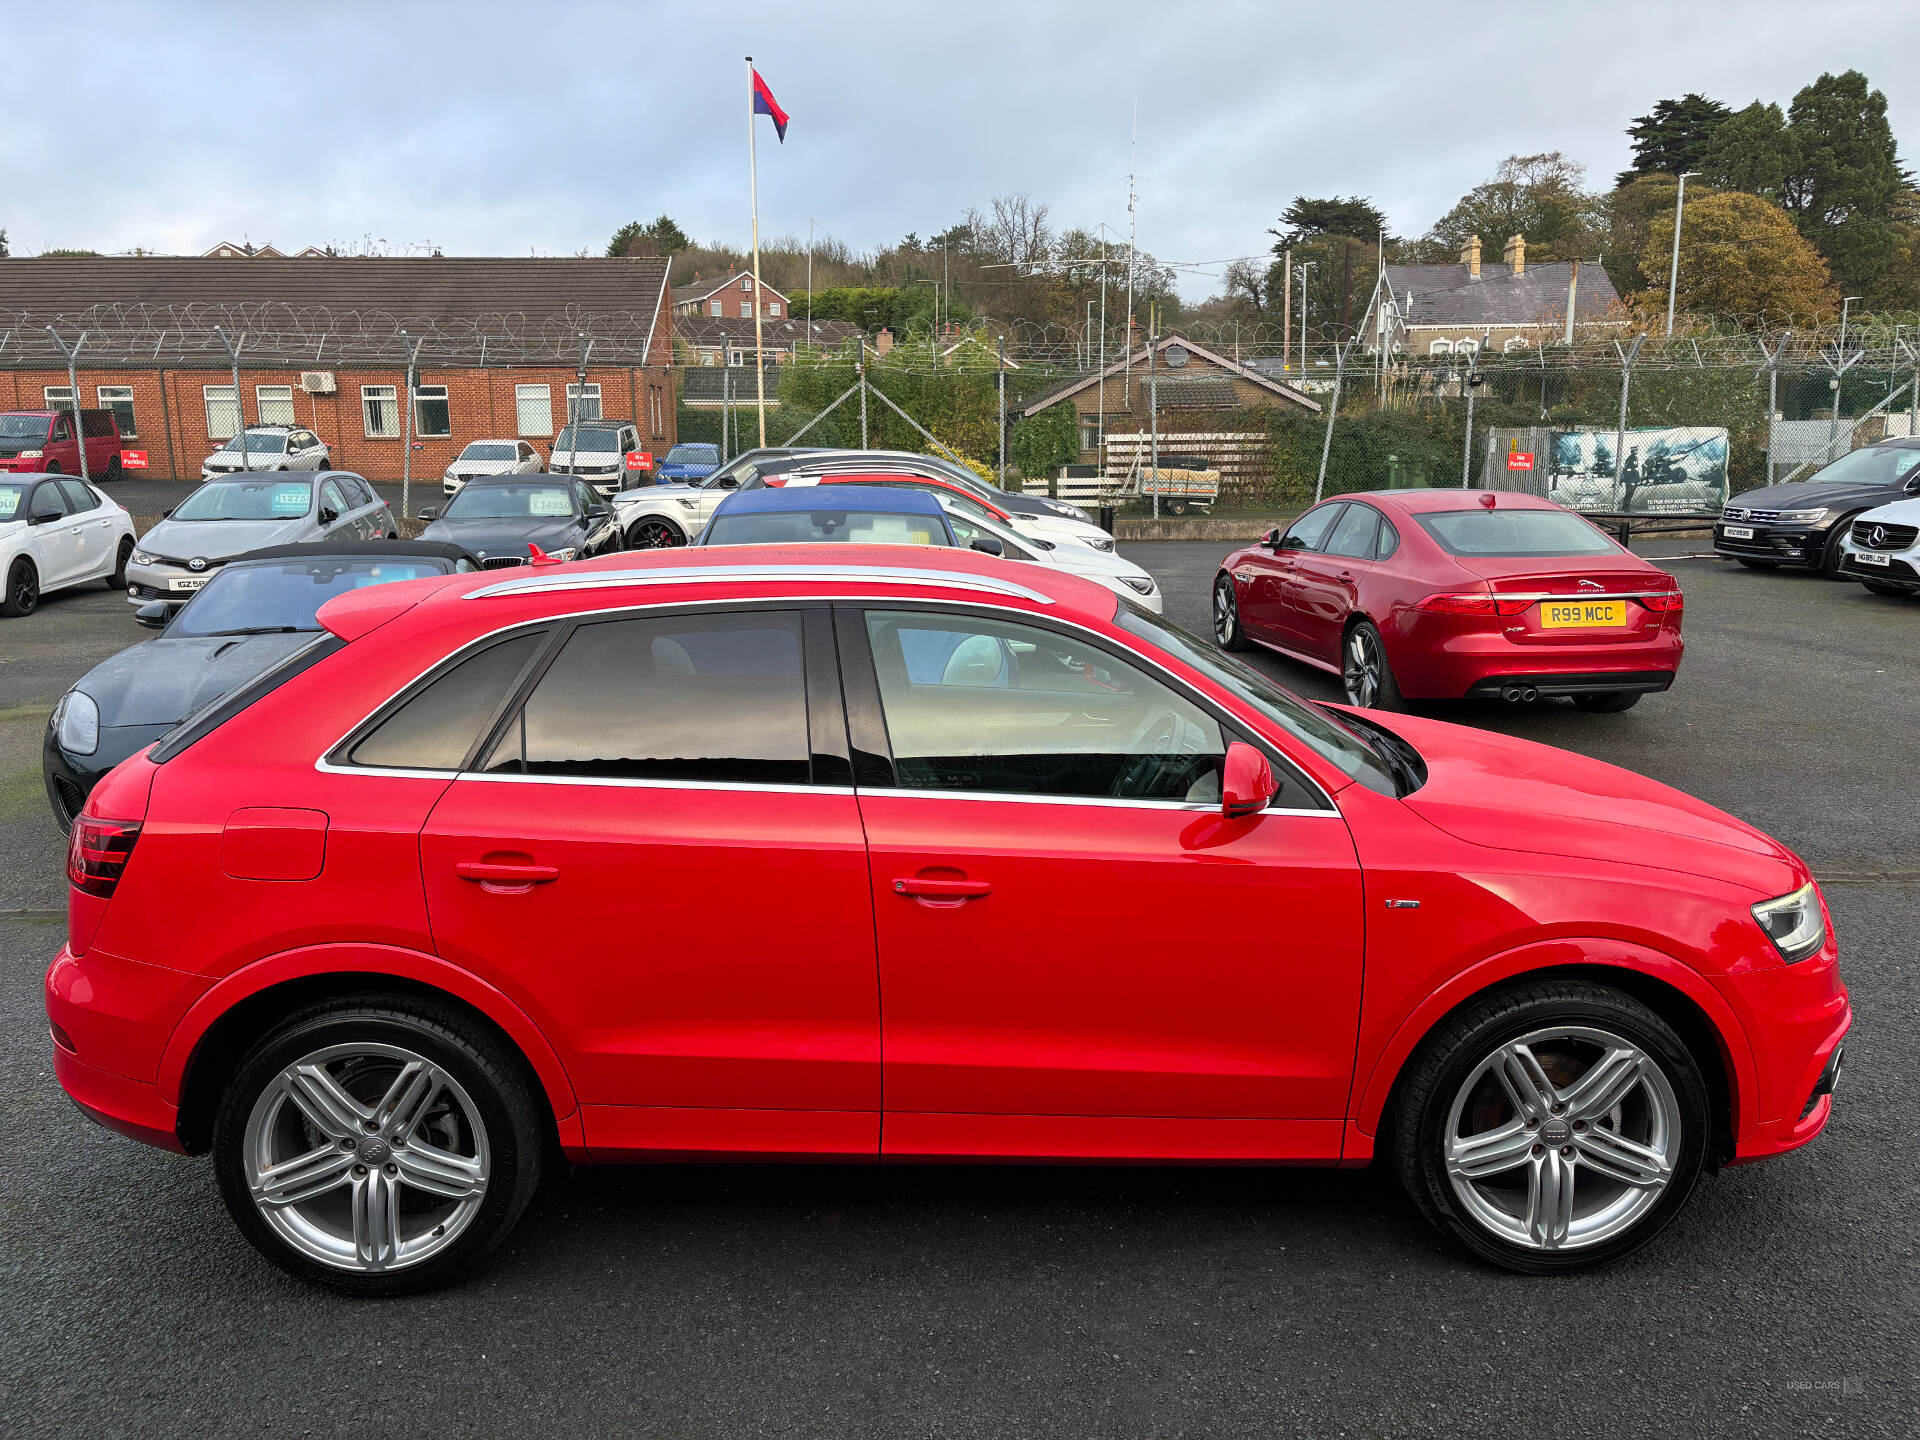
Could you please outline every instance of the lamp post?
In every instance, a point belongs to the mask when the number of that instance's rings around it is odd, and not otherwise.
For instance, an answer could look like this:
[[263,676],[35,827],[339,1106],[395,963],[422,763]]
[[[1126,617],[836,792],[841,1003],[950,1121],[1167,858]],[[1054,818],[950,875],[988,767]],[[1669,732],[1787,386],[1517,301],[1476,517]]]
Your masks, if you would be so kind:
[[1673,330],[1677,284],[1677,276],[1681,231],[1683,220],[1685,181],[1700,172],[1681,172],[1679,176],[1672,253],[1670,266],[1669,297],[1665,334],[1670,337]]
[[1843,299],[1842,319],[1839,337],[1839,349],[1844,354],[1850,305],[1863,297],[1851,296]]

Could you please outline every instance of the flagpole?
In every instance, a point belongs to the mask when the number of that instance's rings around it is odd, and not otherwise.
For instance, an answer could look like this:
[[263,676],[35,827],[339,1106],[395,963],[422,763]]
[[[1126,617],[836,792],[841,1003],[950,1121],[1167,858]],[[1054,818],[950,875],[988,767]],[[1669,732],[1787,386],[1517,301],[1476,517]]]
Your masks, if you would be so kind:
[[759,444],[763,449],[767,445],[764,375],[764,357],[757,201],[757,170],[754,77],[752,57],[748,56],[749,105],[748,111],[750,172],[750,190],[752,198],[753,308],[756,344],[755,349]]

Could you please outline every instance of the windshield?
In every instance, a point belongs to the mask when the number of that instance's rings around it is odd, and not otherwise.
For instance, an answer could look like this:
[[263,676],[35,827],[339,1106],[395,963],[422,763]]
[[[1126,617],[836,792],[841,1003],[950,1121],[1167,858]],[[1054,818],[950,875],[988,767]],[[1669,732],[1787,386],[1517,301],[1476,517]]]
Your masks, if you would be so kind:
[[21,508],[24,503],[28,486],[21,484],[12,484],[0,483],[0,524],[7,523],[21,517]]
[[45,416],[10,414],[0,416],[0,439],[19,440],[36,440],[46,438],[51,421]]
[[718,447],[711,444],[697,443],[675,445],[665,456],[664,463],[679,464],[718,464]]
[[422,556],[390,560],[373,557],[334,557],[234,565],[219,573],[181,609],[168,628],[167,635],[193,637],[320,630],[315,613],[325,602],[348,591],[374,585],[447,574],[448,562]]
[[[245,436],[245,451],[248,455],[281,454],[286,450],[287,437],[280,433],[267,433],[247,432]],[[221,446],[218,453],[239,455],[240,451],[240,437],[234,437]]]
[[497,443],[477,442],[468,445],[459,458],[468,461],[514,461],[517,457],[517,447],[509,443]]
[[1470,510],[1418,514],[1419,524],[1451,554],[1468,557],[1553,557],[1619,553],[1618,545],[1583,518],[1562,510],[1492,509],[1482,507]]
[[620,450],[619,437],[620,433],[617,428],[582,424],[578,429],[578,441],[575,440],[575,427],[571,425],[562,428],[553,446],[556,451],[578,450],[589,453],[604,452],[616,452]]
[[1122,602],[1113,622],[1124,630],[1146,640],[1245,701],[1278,726],[1359,783],[1385,796],[1401,794],[1390,766],[1367,741],[1329,713],[1307,702],[1211,643],[1133,605]]
[[441,518],[451,520],[516,519],[548,519],[569,518],[575,516],[574,499],[569,487],[529,481],[519,483],[470,483],[449,502]]
[[275,520],[304,516],[309,512],[314,484],[309,480],[275,476],[256,480],[236,479],[211,481],[198,489],[176,508],[168,519],[176,521]]
[[812,511],[788,511],[716,516],[706,527],[701,543],[708,545],[846,542],[946,546],[951,542],[940,519],[927,515],[840,510]]
[[1871,447],[1853,451],[1815,473],[1810,480],[1815,483],[1834,481],[1856,484],[1894,485],[1920,462],[1920,450],[1896,447]]

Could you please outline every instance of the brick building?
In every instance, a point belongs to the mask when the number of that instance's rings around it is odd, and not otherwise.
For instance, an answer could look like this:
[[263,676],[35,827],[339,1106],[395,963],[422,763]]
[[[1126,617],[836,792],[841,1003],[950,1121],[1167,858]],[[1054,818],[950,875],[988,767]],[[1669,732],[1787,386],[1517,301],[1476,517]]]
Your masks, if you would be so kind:
[[1486,350],[1510,353],[1561,340],[1571,308],[1575,330],[1584,335],[1596,327],[1620,327],[1624,322],[1617,293],[1600,264],[1570,262],[1528,263],[1524,236],[1516,234],[1506,240],[1500,264],[1483,264],[1480,237],[1469,237],[1455,265],[1387,265],[1356,333],[1365,337],[1365,352],[1420,356],[1437,356]]
[[[702,279],[697,273],[691,283],[673,288],[670,303],[675,314],[684,317],[701,316],[716,319],[754,319],[754,282],[752,274],[730,272],[726,275]],[[760,288],[760,307],[762,320],[782,320],[791,313],[787,296],[763,281]]]
[[[306,424],[331,446],[333,466],[383,480],[399,480],[406,461],[405,358],[415,339],[422,345],[413,404],[411,475],[435,479],[470,440],[493,437],[527,439],[543,451],[569,415],[584,333],[592,339],[581,415],[634,420],[645,444],[662,452],[677,440],[666,263],[658,259],[344,258],[323,261],[255,256],[249,258],[149,257],[14,260],[0,266],[0,409],[37,409],[70,402],[67,368],[45,327],[52,323],[70,344],[85,331],[79,355],[80,405],[112,408],[156,478],[197,479],[202,460],[243,422]],[[230,360],[214,325],[241,347],[238,416]]]

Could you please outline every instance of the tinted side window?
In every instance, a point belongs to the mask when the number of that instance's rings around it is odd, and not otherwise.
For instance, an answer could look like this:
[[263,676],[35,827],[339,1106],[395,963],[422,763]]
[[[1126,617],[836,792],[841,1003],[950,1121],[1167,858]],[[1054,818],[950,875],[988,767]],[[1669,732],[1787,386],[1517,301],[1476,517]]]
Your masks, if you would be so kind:
[[932,790],[1216,802],[1226,740],[1213,718],[1171,688],[1096,646],[1048,630],[971,616],[871,611],[866,618],[897,781],[903,787]]
[[1324,549],[1327,554],[1346,558],[1365,559],[1373,556],[1378,515],[1369,506],[1352,503],[1334,528]]
[[376,767],[441,770],[457,770],[547,640],[546,631],[516,635],[468,657],[418,691],[353,747],[349,759],[351,764]]
[[100,501],[86,486],[83,482],[76,480],[58,482],[72,514],[97,509]]
[[1382,516],[1376,545],[1375,558],[1386,559],[1396,552],[1400,542],[1399,532],[1390,521]]
[[1340,504],[1330,504],[1310,511],[1298,519],[1282,538],[1280,549],[1317,549],[1335,518],[1345,507]]
[[574,631],[523,707],[508,723],[480,768],[490,772],[562,777],[802,784],[811,778],[801,617],[792,611],[613,620],[581,625]]

